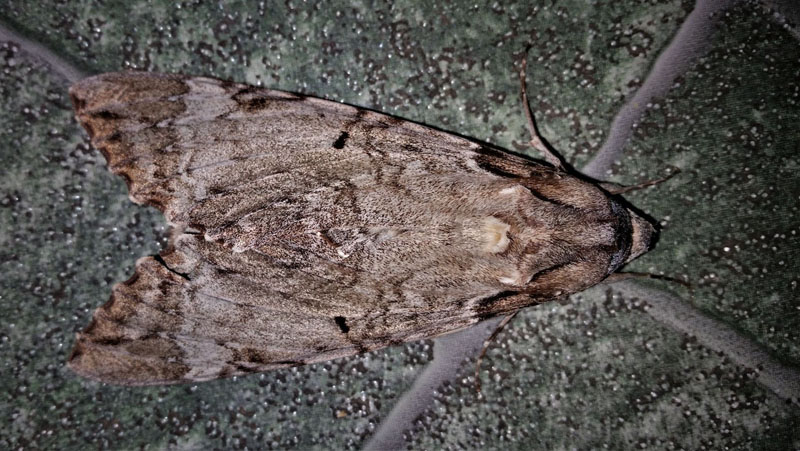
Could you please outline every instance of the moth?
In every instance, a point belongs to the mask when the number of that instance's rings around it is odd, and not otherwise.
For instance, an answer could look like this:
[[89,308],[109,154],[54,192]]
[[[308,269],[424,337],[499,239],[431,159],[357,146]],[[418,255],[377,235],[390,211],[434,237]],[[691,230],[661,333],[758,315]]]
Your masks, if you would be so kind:
[[527,306],[565,297],[595,285],[650,248],[656,234],[655,226],[603,186],[568,171],[550,154],[548,164],[512,154],[495,147],[384,114],[331,101],[209,78],[141,72],[106,73],[80,81],[69,89],[78,120],[106,159],[111,171],[126,180],[131,201],[159,208],[172,228],[167,250],[138,260],[133,277],[113,287],[110,300],[95,311],[91,323],[78,335],[67,365],[81,376],[113,384],[150,385],[204,381],[329,360],[453,332],[494,316],[513,313]]

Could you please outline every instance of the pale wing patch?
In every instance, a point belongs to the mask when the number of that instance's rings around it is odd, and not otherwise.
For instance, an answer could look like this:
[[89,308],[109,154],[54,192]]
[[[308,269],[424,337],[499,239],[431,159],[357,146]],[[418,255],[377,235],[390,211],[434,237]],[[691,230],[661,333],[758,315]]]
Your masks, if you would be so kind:
[[503,277],[499,277],[498,280],[501,283],[506,285],[519,286],[523,284],[524,280],[522,275],[520,271],[515,269],[508,275]]
[[485,245],[484,250],[488,253],[495,254],[503,252],[508,248],[510,241],[508,234],[510,229],[510,225],[493,216],[485,218],[483,226],[484,238]]
[[499,191],[500,194],[506,196],[515,195],[519,195],[520,191],[525,189],[519,185],[511,187],[505,188]]

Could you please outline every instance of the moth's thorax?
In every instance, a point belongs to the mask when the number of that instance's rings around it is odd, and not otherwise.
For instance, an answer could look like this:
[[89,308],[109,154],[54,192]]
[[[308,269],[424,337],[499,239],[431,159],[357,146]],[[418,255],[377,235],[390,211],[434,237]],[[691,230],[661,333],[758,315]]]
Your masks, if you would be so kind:
[[655,229],[649,222],[625,207],[597,187],[573,177],[543,177],[503,187],[497,191],[498,210],[477,224],[481,238],[475,245],[477,250],[484,252],[488,258],[502,258],[505,264],[497,267],[493,275],[498,283],[512,289],[530,290],[545,296],[557,296],[577,291],[597,283],[620,267],[648,250],[655,234]]

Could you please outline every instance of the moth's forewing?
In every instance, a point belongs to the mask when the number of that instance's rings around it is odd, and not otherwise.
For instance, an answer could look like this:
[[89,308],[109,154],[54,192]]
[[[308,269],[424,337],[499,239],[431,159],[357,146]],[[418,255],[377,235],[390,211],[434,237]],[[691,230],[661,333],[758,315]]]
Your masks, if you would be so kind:
[[77,117],[107,159],[110,169],[126,179],[132,201],[157,206],[174,229],[169,248],[159,256],[139,259],[134,277],[114,287],[111,299],[95,312],[93,321],[78,337],[69,364],[80,375],[112,383],[146,385],[206,380],[337,358],[407,341],[432,337],[468,326],[484,318],[579,291],[604,279],[608,274],[649,247],[652,226],[619,205],[596,186],[548,166],[421,125],[340,103],[206,78],[133,72],[106,74],[81,81],[70,89]]

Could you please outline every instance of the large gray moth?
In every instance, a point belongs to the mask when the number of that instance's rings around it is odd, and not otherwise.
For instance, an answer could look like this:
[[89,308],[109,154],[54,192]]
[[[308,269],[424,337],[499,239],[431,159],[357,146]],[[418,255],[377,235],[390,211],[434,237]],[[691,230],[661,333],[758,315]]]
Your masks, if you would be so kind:
[[133,277],[113,288],[110,301],[95,311],[92,322],[78,336],[68,364],[79,375],[114,384],[147,385],[202,381],[327,360],[452,332],[493,316],[511,313],[530,305],[567,296],[595,285],[650,248],[655,228],[602,187],[564,170],[428,127],[364,109],[315,98],[208,78],[130,72],[104,74],[80,81],[70,89],[77,117],[114,172],[126,179],[131,200],[159,208],[173,228],[168,248],[159,255],[139,259]]

